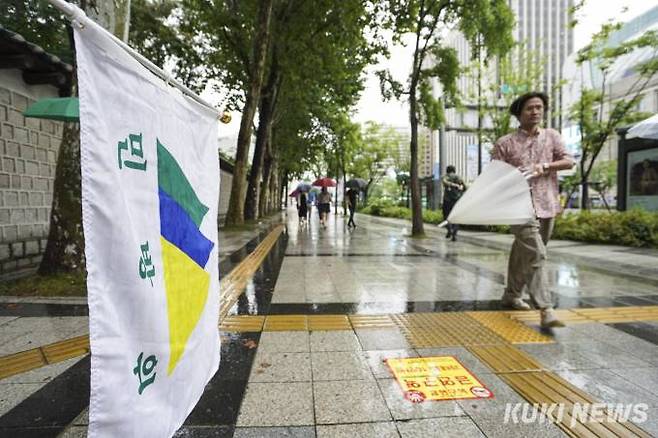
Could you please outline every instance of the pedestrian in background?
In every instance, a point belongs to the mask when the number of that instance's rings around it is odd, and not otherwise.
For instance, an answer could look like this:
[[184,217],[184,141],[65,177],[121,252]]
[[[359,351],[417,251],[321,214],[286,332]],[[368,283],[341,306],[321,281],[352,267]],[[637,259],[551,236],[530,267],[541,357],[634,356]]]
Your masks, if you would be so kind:
[[313,204],[314,206],[316,199],[316,195],[315,193],[312,189],[309,193],[307,201],[308,211],[308,222],[310,225],[311,221]]
[[510,106],[510,113],[518,119],[520,126],[518,130],[499,139],[494,145],[492,159],[504,161],[518,168],[532,172],[533,177],[530,181],[531,195],[536,217],[528,224],[511,226],[511,231],[514,236],[508,267],[507,284],[502,300],[502,304],[518,310],[527,310],[531,307],[522,300],[522,292],[525,286],[533,304],[540,309],[541,327],[560,327],[564,325],[555,315],[545,272],[546,255],[546,246],[550,238],[554,223],[554,218],[560,211],[557,171],[571,168],[574,164],[573,158],[567,152],[561,135],[556,130],[540,128],[545,111],[548,107],[548,96],[540,92],[531,92],[518,97]]
[[299,196],[298,205],[298,213],[299,223],[302,228],[305,225],[308,213],[308,208],[306,194],[302,192]]
[[354,220],[354,216],[356,209],[358,192],[351,188],[346,192],[347,198],[347,204],[349,211],[349,220],[347,225],[349,229],[351,227],[356,227]]
[[[446,167],[446,174],[442,179],[442,183],[444,191],[442,206],[443,219],[446,220],[452,209],[464,192],[466,187],[461,177],[456,174],[456,169],[452,164]],[[451,238],[452,241],[456,241],[458,228],[458,224],[447,223],[447,233],[446,238]]]
[[328,218],[328,214],[330,213],[331,203],[332,197],[330,193],[328,192],[327,187],[322,187],[322,191],[318,196],[317,203],[318,201],[318,208],[320,216],[320,223],[323,228],[326,228],[326,222]]

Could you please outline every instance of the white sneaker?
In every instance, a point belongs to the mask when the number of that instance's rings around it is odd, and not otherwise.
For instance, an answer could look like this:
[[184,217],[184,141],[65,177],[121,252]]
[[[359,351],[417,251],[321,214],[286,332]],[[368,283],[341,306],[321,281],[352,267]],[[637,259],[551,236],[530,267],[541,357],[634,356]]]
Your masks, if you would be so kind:
[[511,309],[518,310],[530,310],[531,308],[529,305],[520,298],[503,298],[502,301],[503,306],[513,308]]
[[541,310],[540,315],[540,323],[541,327],[546,328],[565,327],[565,324],[558,319],[555,313],[553,308],[546,308]]

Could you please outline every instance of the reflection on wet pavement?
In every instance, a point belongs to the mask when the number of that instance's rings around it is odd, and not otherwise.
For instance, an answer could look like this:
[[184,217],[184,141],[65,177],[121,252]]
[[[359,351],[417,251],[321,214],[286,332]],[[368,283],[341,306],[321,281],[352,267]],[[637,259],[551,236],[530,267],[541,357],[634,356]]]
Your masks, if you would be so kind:
[[[386,313],[409,312],[414,303],[424,303],[421,308],[427,308],[427,303],[436,303],[433,308],[440,311],[442,303],[467,303],[462,308],[471,309],[474,303],[483,303],[479,308],[496,309],[494,303],[501,297],[507,265],[508,252],[462,242],[450,242],[439,232],[430,229],[426,239],[410,239],[408,228],[387,224],[359,214],[360,226],[353,231],[344,227],[342,217],[332,216],[327,229],[320,229],[314,221],[307,227],[299,228],[295,215],[289,215],[288,230],[288,243],[283,263],[272,299],[272,309],[279,313],[285,313],[286,304],[298,306],[303,303],[325,306],[324,311],[332,307],[357,313]],[[550,258],[547,268],[549,281],[557,307],[580,307],[658,304],[658,286],[637,279],[599,270],[558,257]],[[306,308],[312,313],[312,305]]]

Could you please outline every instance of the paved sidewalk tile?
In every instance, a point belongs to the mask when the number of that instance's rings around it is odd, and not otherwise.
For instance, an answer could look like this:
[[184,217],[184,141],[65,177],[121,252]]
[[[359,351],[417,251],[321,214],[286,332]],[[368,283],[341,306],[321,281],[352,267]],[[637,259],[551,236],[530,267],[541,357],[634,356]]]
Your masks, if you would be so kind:
[[262,332],[258,347],[259,352],[281,353],[310,352],[310,336],[308,332],[304,331],[277,331],[275,332]]
[[402,333],[397,329],[357,329],[355,331],[364,350],[383,350],[406,349],[411,349],[410,345]]
[[366,422],[390,421],[392,418],[377,384],[374,380],[358,380],[326,381],[314,382],[313,387],[315,406],[315,416],[317,425],[332,424]]
[[317,331],[311,332],[310,339],[311,351],[315,352],[320,351],[361,351],[362,348],[355,333],[351,330],[343,330],[341,331]]
[[249,382],[237,421],[237,426],[297,426],[314,425],[313,410],[313,390],[310,382],[276,383],[261,383]]
[[406,422],[397,422],[398,429],[402,438],[416,438],[422,436],[431,436],[437,438],[450,438],[455,437],[474,438],[485,437],[475,423],[467,417],[446,417],[444,418],[438,418],[414,420]]
[[252,428],[237,427],[232,438],[315,438],[316,434],[315,433],[314,427],[274,427]]
[[394,422],[381,422],[377,423],[357,423],[349,424],[327,425],[317,425],[317,438],[398,438],[399,434]]
[[374,379],[373,373],[368,365],[364,352],[358,351],[354,352],[315,352],[311,353],[311,357],[313,377],[313,381],[338,380],[351,380]]
[[311,381],[311,360],[310,353],[278,353],[258,352],[254,360],[249,381],[252,382],[290,382]]

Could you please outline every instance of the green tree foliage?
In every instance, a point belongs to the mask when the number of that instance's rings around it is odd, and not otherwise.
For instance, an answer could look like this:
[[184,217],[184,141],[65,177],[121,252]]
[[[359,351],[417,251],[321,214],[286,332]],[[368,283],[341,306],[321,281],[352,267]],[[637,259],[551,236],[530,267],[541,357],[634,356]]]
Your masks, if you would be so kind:
[[[467,70],[467,75],[475,81],[480,80],[485,84],[479,97],[481,117],[490,119],[492,125],[491,129],[483,130],[482,134],[485,141],[494,142],[511,131],[512,116],[509,111],[509,107],[514,99],[521,94],[539,88],[541,84],[545,62],[537,53],[529,49],[525,43],[519,43],[512,52],[505,56],[496,58],[493,63],[482,64],[477,58],[472,61]],[[473,90],[464,97],[467,102],[478,102],[477,92]]]
[[199,92],[205,87],[207,80],[217,74],[216,66],[204,62],[205,58],[215,49],[204,44],[193,44],[196,29],[181,20],[182,11],[180,0],[131,0],[131,22],[129,34],[129,45],[156,65],[166,70],[192,90]]
[[[314,152],[319,141],[325,140],[325,147],[330,146],[338,118],[355,103],[363,84],[361,74],[376,48],[366,40],[365,31],[370,19],[370,2],[351,0],[339,2],[324,0],[309,2],[298,0],[274,0],[265,49],[256,57],[253,49],[258,31],[264,28],[257,18],[257,12],[263,3],[255,0],[235,1],[184,0],[183,25],[196,28],[197,36],[214,50],[205,56],[205,62],[219,68],[215,79],[230,91],[227,98],[229,107],[242,108],[244,125],[246,108],[259,108],[256,148],[248,191],[245,177],[237,173],[246,172],[249,137],[239,135],[233,186],[227,222],[240,224],[244,219],[243,207],[247,193],[250,217],[265,213],[256,203],[257,198],[271,198],[270,190],[278,186],[288,172],[295,172],[299,164],[309,160],[309,153],[299,148],[298,144],[305,144]],[[253,91],[255,61],[263,62],[263,78],[257,92]],[[251,125],[252,116],[248,126],[244,126],[243,134]]]
[[[410,183],[412,199],[412,235],[424,235],[418,168],[418,123],[434,128],[443,124],[441,106],[458,103],[456,81],[461,69],[454,50],[444,46],[440,31],[442,27],[457,27],[471,42],[477,37],[485,58],[504,55],[513,45],[511,32],[514,20],[506,1],[502,0],[390,0],[386,3],[388,15],[382,22],[384,26],[392,31],[397,42],[406,34],[413,34],[413,58],[411,71],[405,85],[395,81],[387,71],[378,72],[384,98],[408,98],[411,133],[410,150]],[[433,82],[438,82],[443,90],[443,102],[436,102],[430,90]]]
[[198,52],[204,64],[213,70],[212,77],[228,91],[227,108],[239,108],[242,114],[238,136],[229,207],[226,220],[227,224],[241,224],[244,220],[244,205],[247,171],[254,117],[256,113],[266,72],[268,48],[270,44],[272,19],[274,0],[243,0],[239,1],[227,0],[183,0],[180,17],[180,26],[188,37],[186,44],[191,46],[200,45],[204,48]]
[[[600,196],[603,204],[609,211],[611,210],[607,200],[609,194],[611,189],[617,185],[617,160],[607,160],[605,161],[597,161],[593,167],[589,177],[590,185]],[[573,174],[565,177],[561,184],[563,189],[568,195],[564,198],[563,207],[566,207],[571,196],[580,186],[582,178],[580,167]]]
[[[609,43],[610,36],[621,27],[620,23],[609,22],[603,25],[600,31],[593,36],[591,43],[578,52],[577,62],[580,64],[587,63],[600,71],[602,79],[597,89],[581,89],[580,99],[571,107],[569,116],[571,120],[579,125],[581,133],[581,157],[579,165],[580,183],[582,187],[582,196],[581,201],[583,210],[589,208],[588,191],[594,167],[603,148],[615,135],[617,128],[631,124],[649,115],[637,111],[637,106],[642,99],[647,87],[658,71],[658,31],[650,30],[638,37],[614,46]],[[624,79],[631,83],[621,96],[611,97],[608,81],[612,65],[637,50],[648,50],[651,54],[644,63],[634,66],[632,75]]]
[[383,200],[392,201],[397,203],[400,193],[399,187],[395,179],[388,178],[384,178],[378,182],[373,184],[369,192],[368,196],[368,200],[371,202],[382,199]]
[[[259,190],[257,182],[260,178],[262,154],[267,151],[276,151],[281,155],[288,144],[274,143],[268,134],[276,127],[287,124],[289,108],[284,114],[281,110],[282,96],[286,94],[298,101],[297,105],[309,115],[309,124],[313,130],[311,138],[324,140],[323,160],[327,165],[326,169],[332,176],[339,177],[344,174],[342,163],[346,145],[345,139],[351,129],[347,112],[355,103],[363,86],[362,71],[379,49],[378,44],[372,44],[365,36],[366,29],[370,24],[369,3],[351,0],[338,4],[329,0],[306,2],[298,0],[286,0],[275,4],[268,64],[268,79],[262,91],[255,151],[249,181],[245,211],[245,218],[254,218],[259,212],[253,208],[259,195],[267,196],[267,190]],[[281,168],[277,178],[282,179],[285,175],[285,168]],[[263,174],[269,169],[263,166]],[[271,154],[265,153],[265,158]]]
[[397,152],[399,144],[396,138],[396,133],[391,127],[387,128],[380,124],[372,122],[367,122],[361,131],[359,140],[360,144],[355,149],[347,166],[347,173],[354,177],[358,177],[367,181],[367,185],[364,190],[366,199],[373,184],[375,184],[385,175],[388,165],[392,164],[392,159]]
[[382,49],[374,26],[373,3],[356,0],[343,1],[339,5],[330,0],[312,2],[295,2],[295,12],[289,20],[286,31],[282,36],[272,36],[277,40],[283,40],[278,61],[282,77],[277,104],[272,116],[273,130],[272,149],[278,151],[281,162],[279,179],[284,179],[286,174],[312,170],[315,176],[346,177],[345,165],[355,148],[358,129],[350,120],[349,112],[356,103],[363,88],[363,70]]
[[7,29],[20,34],[29,42],[39,45],[46,51],[57,56],[67,63],[73,63],[73,52],[67,29],[68,22],[62,13],[49,3],[45,1],[29,0],[3,0],[0,10],[0,25]]

